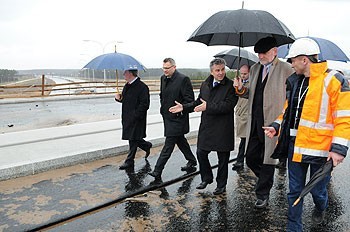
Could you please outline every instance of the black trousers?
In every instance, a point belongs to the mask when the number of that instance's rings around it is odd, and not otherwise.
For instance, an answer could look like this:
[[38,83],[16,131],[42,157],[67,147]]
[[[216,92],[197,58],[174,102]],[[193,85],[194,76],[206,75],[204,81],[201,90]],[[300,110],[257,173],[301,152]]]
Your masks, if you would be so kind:
[[258,178],[255,190],[257,198],[263,200],[269,197],[270,191],[273,185],[275,166],[271,165],[263,164],[264,156],[264,151],[265,147],[264,142],[260,140],[258,134],[253,132],[250,137],[246,153],[246,161],[247,165],[254,173]]
[[236,162],[239,163],[244,163],[245,147],[246,139],[245,137],[241,137],[240,140],[239,148]]
[[[229,150],[228,152],[217,152],[218,160],[218,167],[216,180],[218,188],[222,188],[226,186],[228,177],[228,165],[230,154]],[[209,155],[210,151],[200,150],[202,149],[197,148],[197,156],[199,164],[200,173],[202,182],[212,182],[213,180],[213,174],[211,166],[208,157],[208,153]]]
[[197,162],[196,158],[192,152],[190,147],[186,138],[185,138],[183,134],[182,136],[170,136],[166,137],[164,145],[161,152],[154,169],[155,172],[162,173],[163,170],[174,149],[175,145],[177,145],[180,150],[184,155],[185,159],[189,162],[196,164]]
[[125,161],[125,163],[132,164],[134,163],[134,160],[137,150],[138,147],[143,150],[146,151],[153,145],[149,142],[144,140],[145,139],[141,139],[139,140],[129,140],[129,152],[127,157]]

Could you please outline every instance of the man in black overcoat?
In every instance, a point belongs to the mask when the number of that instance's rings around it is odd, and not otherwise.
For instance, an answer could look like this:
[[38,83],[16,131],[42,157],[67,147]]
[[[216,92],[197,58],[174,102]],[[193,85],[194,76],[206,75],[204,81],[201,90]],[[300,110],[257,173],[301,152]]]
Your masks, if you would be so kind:
[[142,82],[138,76],[138,70],[127,70],[123,73],[126,83],[123,89],[122,94],[118,93],[114,96],[116,101],[122,103],[122,140],[129,140],[129,152],[124,164],[119,167],[121,169],[125,169],[130,168],[134,166],[134,160],[136,152],[138,147],[146,152],[145,159],[149,156],[152,143],[144,140],[146,136],[146,126],[147,110],[149,109],[150,101],[149,89],[147,85],[143,82]]
[[188,162],[185,166],[181,167],[181,171],[186,171],[195,170],[197,163],[196,159],[191,150],[187,140],[184,135],[189,132],[189,112],[184,112],[173,114],[169,112],[169,108],[175,105],[175,101],[185,104],[194,101],[193,87],[189,78],[176,70],[176,64],[173,58],[165,58],[163,61],[163,69],[164,75],[161,76],[160,97],[160,104],[161,102],[160,112],[163,118],[164,126],[165,143],[153,171],[149,174],[157,179],[160,179],[163,170],[174,149],[175,145],[176,144]]
[[199,163],[201,178],[202,182],[197,187],[197,189],[204,189],[209,184],[213,183],[213,175],[210,163],[207,155],[212,151],[216,151],[218,158],[218,167],[216,180],[217,186],[214,191],[214,195],[225,193],[228,175],[228,165],[230,153],[234,148],[234,108],[238,100],[233,87],[233,81],[226,77],[225,67],[226,63],[224,59],[220,58],[216,58],[210,62],[210,67],[211,75],[201,84],[200,93],[196,101],[186,104],[181,104],[177,102],[176,105],[168,110],[174,114],[187,110],[198,112],[202,112],[197,144],[197,156]]

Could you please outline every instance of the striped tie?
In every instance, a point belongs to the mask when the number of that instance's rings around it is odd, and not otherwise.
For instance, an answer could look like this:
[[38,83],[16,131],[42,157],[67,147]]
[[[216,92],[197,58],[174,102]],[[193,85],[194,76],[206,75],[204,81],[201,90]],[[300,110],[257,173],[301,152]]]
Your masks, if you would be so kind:
[[268,74],[268,70],[269,72],[268,67],[267,65],[264,65],[262,76],[262,82],[263,82]]

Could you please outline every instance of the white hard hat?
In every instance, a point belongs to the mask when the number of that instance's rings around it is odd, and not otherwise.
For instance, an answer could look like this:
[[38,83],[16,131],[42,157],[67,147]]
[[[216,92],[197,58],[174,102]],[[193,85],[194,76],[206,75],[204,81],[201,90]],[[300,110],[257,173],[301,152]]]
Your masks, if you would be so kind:
[[320,50],[318,45],[313,39],[304,37],[306,38],[300,38],[294,41],[289,50],[289,52],[286,58],[293,58],[302,55],[307,55],[305,56],[311,55],[315,55],[320,53]]

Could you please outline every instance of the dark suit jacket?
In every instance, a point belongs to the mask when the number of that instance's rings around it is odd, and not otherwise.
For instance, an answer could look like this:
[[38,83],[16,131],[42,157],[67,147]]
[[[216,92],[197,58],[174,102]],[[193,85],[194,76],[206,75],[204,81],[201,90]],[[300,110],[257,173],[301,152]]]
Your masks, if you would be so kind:
[[168,78],[164,75],[161,76],[160,97],[160,101],[161,105],[160,112],[163,117],[164,125],[164,136],[180,136],[185,134],[189,132],[189,114],[185,111],[178,114],[174,114],[169,112],[169,108],[175,105],[175,101],[184,104],[194,101],[194,97],[193,88],[190,79],[176,70],[175,71],[171,78]]
[[141,139],[146,137],[146,126],[147,110],[149,109],[150,101],[149,89],[147,85],[138,78],[131,84],[126,84],[123,89],[122,94],[122,130],[122,140],[134,140]]
[[192,103],[184,105],[184,107],[193,111],[194,107],[201,104],[201,98],[207,102],[207,106],[206,110],[202,112],[197,144],[198,148],[208,151],[215,151],[226,152],[234,149],[234,108],[239,98],[235,95],[235,91],[233,87],[233,81],[225,77],[217,87],[213,88],[213,76],[211,75],[201,84],[200,93],[197,100]]

